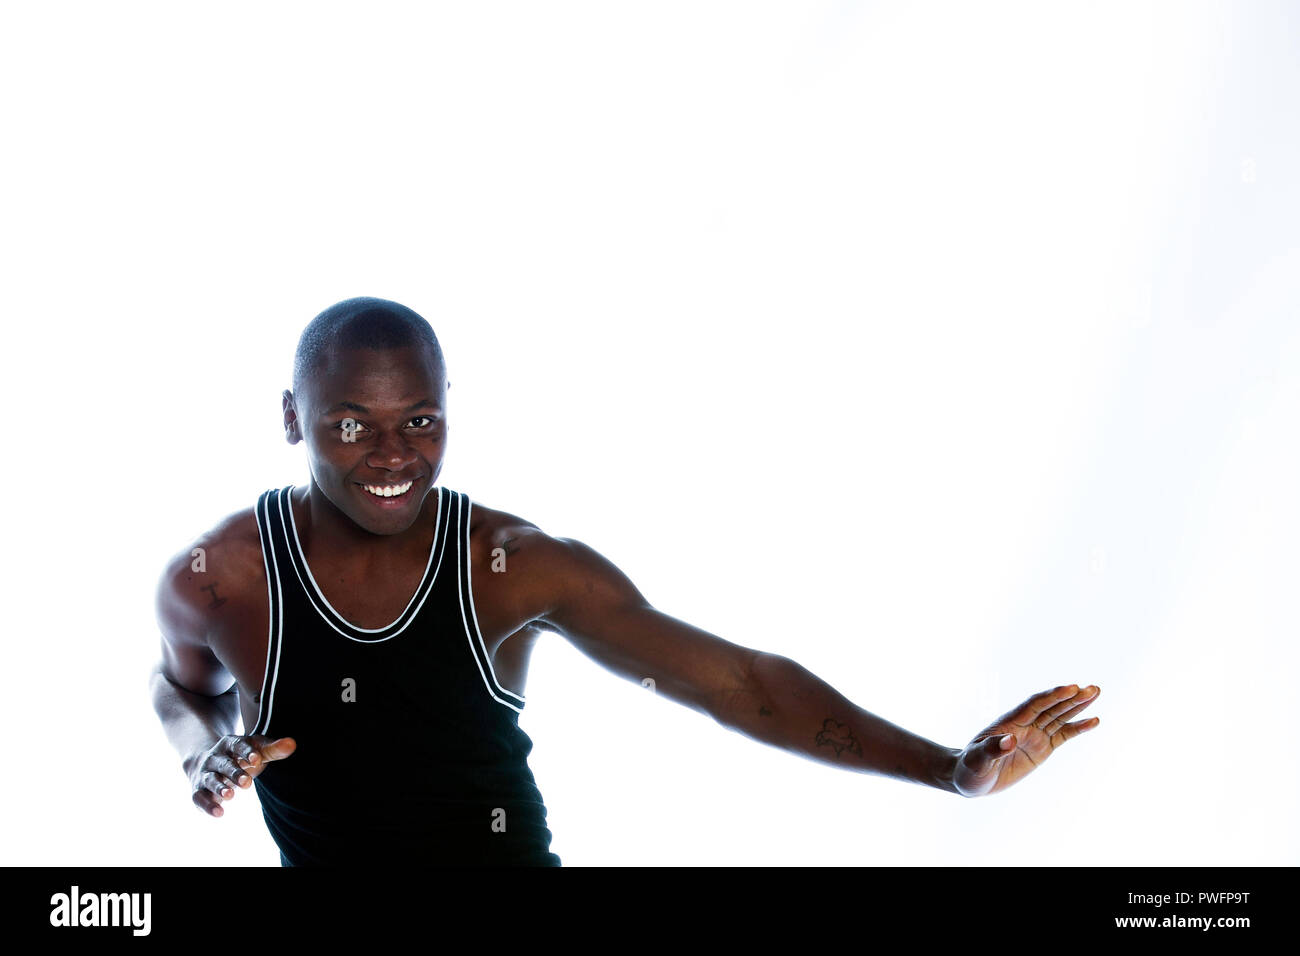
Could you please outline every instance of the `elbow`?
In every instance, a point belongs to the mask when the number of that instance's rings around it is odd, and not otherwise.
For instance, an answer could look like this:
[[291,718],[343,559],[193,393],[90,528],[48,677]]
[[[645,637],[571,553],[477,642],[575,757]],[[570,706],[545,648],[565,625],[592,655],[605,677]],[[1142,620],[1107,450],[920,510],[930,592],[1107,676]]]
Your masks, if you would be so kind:
[[175,686],[166,671],[166,662],[160,659],[151,666],[147,680],[151,691],[155,696],[161,691]]
[[804,669],[795,661],[782,655],[763,652],[756,652],[750,660],[748,683],[760,695],[771,696],[772,691],[788,684],[792,676]]
[[799,667],[795,662],[784,656],[748,649],[731,678],[715,697],[709,712],[717,722],[728,728],[746,731],[759,718],[773,715],[773,691],[789,681],[792,668]]
[[148,690],[151,703],[156,714],[162,717],[168,712],[168,701],[175,696],[175,687],[164,672],[164,665],[161,661],[154,664],[148,675]]

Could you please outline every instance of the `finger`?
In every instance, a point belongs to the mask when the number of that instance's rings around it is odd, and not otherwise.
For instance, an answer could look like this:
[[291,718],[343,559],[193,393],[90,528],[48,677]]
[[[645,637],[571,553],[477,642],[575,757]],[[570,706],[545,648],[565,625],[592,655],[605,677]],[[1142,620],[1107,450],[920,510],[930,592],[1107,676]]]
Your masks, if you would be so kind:
[[192,795],[193,803],[207,814],[211,816],[218,817],[223,815],[224,811],[220,804],[220,800],[205,789],[196,789]]
[[211,790],[220,796],[223,789],[233,788],[234,784],[233,779],[226,775],[231,772],[242,773],[229,757],[218,751],[214,751],[208,754],[199,768],[199,785]]
[[1101,689],[1090,685],[1069,701],[1053,709],[1053,719],[1041,728],[1050,737],[1072,718],[1096,700]]
[[219,799],[226,799],[234,795],[234,784],[222,774],[210,771],[202,774],[199,781],[199,786]]
[[1054,747],[1094,728],[1099,725],[1099,718],[1093,717],[1085,720],[1078,721],[1065,725],[1051,738],[1051,742]]
[[997,766],[1001,760],[1014,752],[1016,742],[1014,734],[991,735],[979,743],[979,745],[968,749],[963,756],[963,763],[975,776],[985,776]]
[[1037,722],[1040,727],[1046,723],[1059,717],[1067,711],[1079,705],[1082,700],[1092,698],[1092,686],[1079,688],[1075,693],[1065,700],[1048,707],[1039,717]]
[[1041,717],[1043,713],[1055,705],[1072,697],[1078,692],[1079,688],[1076,684],[1058,686],[1028,699],[1018,712],[1016,722],[1026,724],[1032,724]]
[[252,785],[252,776],[239,766],[233,757],[215,754],[205,763],[205,769],[222,774],[236,785],[246,788]]
[[247,758],[244,763],[251,776],[255,778],[260,775],[271,762],[289,755],[296,747],[296,742],[291,738],[273,738],[261,734],[243,737],[248,747]]
[[248,767],[254,764],[253,758],[257,752],[254,743],[246,736],[232,737],[228,748],[229,752],[241,767]]

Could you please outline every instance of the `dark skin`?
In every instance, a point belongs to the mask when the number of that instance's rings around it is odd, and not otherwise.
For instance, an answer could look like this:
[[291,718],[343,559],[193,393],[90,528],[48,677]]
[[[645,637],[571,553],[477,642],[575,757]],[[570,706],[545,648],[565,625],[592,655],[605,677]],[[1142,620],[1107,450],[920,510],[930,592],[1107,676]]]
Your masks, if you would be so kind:
[[[559,633],[603,667],[638,684],[653,679],[655,691],[754,739],[842,768],[915,782],[970,797],[998,793],[1027,776],[1063,743],[1099,725],[1098,718],[1075,719],[1101,692],[1097,686],[1062,685],[1033,696],[986,726],[963,748],[942,747],[866,712],[794,661],[724,640],[654,609],[620,569],[580,541],[550,536],[526,519],[474,503],[470,533],[473,598],[482,635],[501,685],[523,695],[532,647],[543,632]],[[285,439],[306,445],[312,481],[293,491],[292,507],[307,561],[331,605],[360,628],[383,628],[400,614],[419,584],[432,543],[437,482],[447,447],[446,375],[421,348],[335,352],[299,395],[283,392]],[[156,599],[164,654],[151,682],[155,707],[189,777],[195,805],[214,816],[272,760],[291,759],[296,740],[235,734],[237,713],[248,728],[257,721],[267,649],[269,613],[265,571],[253,508],[232,515],[175,556],[162,574]],[[362,485],[414,481],[399,510],[379,508]],[[193,570],[192,548],[204,548],[206,568]],[[505,573],[493,571],[494,554],[505,557]]]

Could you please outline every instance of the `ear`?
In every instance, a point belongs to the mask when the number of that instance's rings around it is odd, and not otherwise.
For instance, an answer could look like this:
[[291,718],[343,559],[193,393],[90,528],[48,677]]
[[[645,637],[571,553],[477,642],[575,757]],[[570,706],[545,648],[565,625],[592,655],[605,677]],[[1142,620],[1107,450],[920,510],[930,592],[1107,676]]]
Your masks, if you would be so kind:
[[297,443],[301,438],[292,391],[285,389],[282,394],[282,410],[286,441],[291,444]]

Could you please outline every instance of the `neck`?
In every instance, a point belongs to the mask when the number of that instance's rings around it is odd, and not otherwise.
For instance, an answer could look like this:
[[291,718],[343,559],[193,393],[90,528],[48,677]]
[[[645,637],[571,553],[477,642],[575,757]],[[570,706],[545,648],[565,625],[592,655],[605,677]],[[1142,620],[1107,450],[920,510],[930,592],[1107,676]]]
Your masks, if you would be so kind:
[[334,556],[347,556],[348,560],[365,566],[377,562],[381,564],[402,564],[416,557],[424,561],[432,545],[438,497],[436,490],[430,490],[415,521],[406,529],[390,533],[378,533],[363,527],[335,505],[320,489],[313,478],[309,485],[295,487],[291,495],[298,534],[303,548]]

